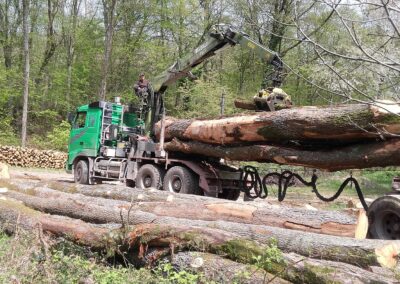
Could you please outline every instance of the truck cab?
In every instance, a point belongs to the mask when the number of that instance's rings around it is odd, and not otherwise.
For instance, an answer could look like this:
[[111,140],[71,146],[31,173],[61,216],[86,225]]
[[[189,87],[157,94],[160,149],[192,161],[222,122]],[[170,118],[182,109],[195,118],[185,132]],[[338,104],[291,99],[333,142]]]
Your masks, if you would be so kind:
[[162,150],[162,144],[153,140],[151,135],[147,135],[144,121],[140,118],[142,114],[142,110],[133,106],[124,106],[118,103],[100,101],[78,107],[72,120],[68,154],[67,171],[73,171],[75,182],[83,184],[93,184],[105,181],[120,181],[131,187],[136,186],[142,188],[154,188],[183,193],[196,194],[232,199],[236,199],[240,196],[241,182],[241,170],[225,165],[218,160],[205,157],[174,152],[168,153]]

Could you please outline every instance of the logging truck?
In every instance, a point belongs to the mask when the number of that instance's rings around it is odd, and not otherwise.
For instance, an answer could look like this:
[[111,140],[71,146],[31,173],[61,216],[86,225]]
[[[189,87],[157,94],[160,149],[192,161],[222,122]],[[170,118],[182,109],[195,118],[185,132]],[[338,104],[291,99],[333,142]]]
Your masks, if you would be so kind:
[[[163,100],[167,87],[181,78],[191,75],[189,71],[224,47],[237,44],[253,50],[277,70],[272,80],[274,87],[279,86],[281,82],[280,78],[283,64],[278,55],[251,39],[244,33],[225,25],[217,25],[211,33],[208,40],[187,57],[180,59],[155,79],[147,92],[139,94],[140,103],[135,105],[122,105],[118,99],[114,102],[99,101],[78,107],[75,113],[68,115],[72,127],[70,135],[67,171],[73,172],[75,183],[94,184],[106,181],[121,181],[132,187],[164,189],[171,192],[202,195],[233,200],[237,200],[248,182],[243,170],[224,164],[222,159],[180,152],[169,152],[164,150],[164,133],[165,111]],[[370,233],[372,237],[386,239],[400,239],[400,202],[395,195],[380,197],[369,206],[368,213],[370,224]],[[161,121],[161,132],[157,139],[154,132],[154,126],[157,121]],[[274,104],[280,101],[269,102],[268,110],[274,110]]]
[[[226,46],[240,45],[245,48],[252,50],[264,60],[273,66],[275,71],[271,79],[273,87],[278,87],[281,82],[282,61],[276,53],[261,45],[242,32],[236,30],[228,25],[216,25],[212,29],[207,40],[187,56],[178,60],[170,67],[154,79],[152,84],[147,91],[138,94],[140,104],[122,106],[119,101],[113,102],[98,101],[77,108],[76,113],[69,116],[69,120],[72,126],[70,137],[67,170],[74,171],[75,182],[87,184],[99,183],[106,180],[116,180],[124,182],[129,186],[135,186],[143,188],[157,188],[175,192],[198,194],[235,200],[239,197],[241,186],[241,171],[220,162],[220,159],[180,153],[169,153],[163,150],[163,137],[156,141],[154,133],[154,126],[165,114],[163,99],[167,87],[183,77],[192,76],[190,70]],[[268,109],[273,110],[275,104],[279,103],[279,97],[272,101],[268,101]]]

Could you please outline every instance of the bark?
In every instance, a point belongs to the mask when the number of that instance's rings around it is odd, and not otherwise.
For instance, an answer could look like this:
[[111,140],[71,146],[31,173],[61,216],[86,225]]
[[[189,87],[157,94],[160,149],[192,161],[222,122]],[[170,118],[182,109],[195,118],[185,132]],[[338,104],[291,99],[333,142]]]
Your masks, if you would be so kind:
[[24,63],[23,80],[24,84],[23,95],[23,106],[22,121],[21,142],[21,146],[24,147],[26,143],[27,133],[28,108],[29,85],[30,69],[29,41],[29,27],[28,23],[29,11],[29,6],[30,0],[22,0],[23,12],[23,53]]
[[104,54],[102,69],[102,78],[99,93],[99,100],[105,100],[107,88],[107,82],[110,65],[112,50],[112,45],[115,21],[114,17],[115,12],[116,0],[102,0],[103,6],[103,11],[105,31]]
[[67,61],[67,86],[66,99],[68,110],[71,102],[71,98],[72,76],[72,68],[74,60],[75,52],[75,37],[78,18],[79,9],[81,1],[79,0],[73,0],[72,2],[70,16],[72,23],[69,23],[68,32],[66,37]]
[[276,275],[276,276],[254,266],[238,263],[214,254],[199,252],[192,252],[184,251],[174,255],[171,262],[178,270],[191,271],[204,274],[206,278],[212,279],[220,283],[231,283],[235,281],[241,283],[287,283],[283,278],[295,283],[346,283],[350,280],[354,283],[396,283],[395,277],[388,277],[388,274],[383,275],[371,272],[355,266],[339,262],[320,260],[308,258],[292,253],[284,253],[283,257],[286,263],[286,267],[280,271],[276,271],[279,269],[268,269]]
[[235,161],[253,161],[275,163],[285,165],[301,166],[331,171],[336,171],[348,169],[358,169],[374,167],[396,166],[400,164],[400,139],[393,139],[382,142],[376,142],[362,143],[349,146],[334,147],[322,150],[312,149],[306,150],[299,148],[275,145],[263,145],[241,146],[226,147],[191,141],[185,142],[174,139],[170,142],[165,143],[164,149],[173,152],[179,152],[193,155],[197,155],[220,158]]
[[239,108],[249,110],[256,110],[257,108],[254,102],[249,101],[237,100],[238,99],[234,100],[234,104],[236,108]]
[[[114,200],[106,200],[99,198],[92,199],[92,203],[79,194],[68,194],[59,192],[57,198],[44,193],[42,197],[24,194],[11,190],[3,194],[23,202],[30,207],[44,212],[78,218],[87,222],[104,223],[119,223],[135,225],[135,229],[141,225],[150,224],[154,226],[169,226],[167,233],[174,234],[173,228],[182,233],[187,227],[205,230],[212,228],[219,231],[211,236],[217,239],[223,236],[234,234],[240,240],[234,243],[231,237],[230,244],[223,244],[224,252],[232,250],[235,254],[244,249],[241,253],[253,253],[247,242],[256,242],[260,244],[267,245],[275,239],[279,248],[285,251],[294,252],[305,256],[330,260],[338,260],[363,267],[385,263],[397,264],[397,256],[400,249],[400,241],[368,240],[359,240],[352,238],[332,236],[261,225],[247,224],[221,220],[215,221],[193,220],[184,218],[188,212],[181,212],[181,218],[163,216],[141,211],[141,204],[133,204],[131,208],[118,207],[119,202]],[[208,231],[198,242],[210,234]],[[260,248],[255,245],[254,250]]]
[[185,251],[174,254],[170,261],[174,268],[178,269],[180,271],[189,271],[203,275],[207,279],[217,283],[247,283],[251,284],[278,283],[291,283],[252,265],[244,264],[236,262],[215,254],[201,252]]
[[48,65],[51,59],[54,55],[57,47],[57,43],[56,38],[54,27],[54,20],[59,8],[58,2],[53,0],[47,0],[47,14],[48,20],[46,34],[46,45],[44,53],[42,62],[38,73],[36,82],[38,83],[41,81],[41,77]]
[[[400,113],[400,105],[391,103],[391,105],[381,103],[376,106],[371,106],[362,104],[340,105],[332,107],[301,107],[271,112],[263,112],[210,120],[179,120],[171,118],[166,118],[165,140],[169,141],[174,138],[205,143],[226,145],[260,142],[272,142],[283,143],[289,141],[317,141],[327,143],[334,142],[347,143],[369,139],[373,140],[380,137],[390,137],[394,134],[400,134],[400,117],[396,114]],[[156,136],[160,134],[160,122],[156,126]],[[389,113],[386,109],[390,109]]]
[[[123,198],[124,201],[102,199],[66,193],[61,193],[39,185],[34,188],[30,185],[25,190],[22,186],[27,186],[25,180],[23,185],[19,184],[15,181],[11,181],[19,188],[14,187],[13,190],[43,198],[61,199],[66,198],[72,199],[80,203],[103,206],[109,208],[117,208],[117,212],[113,214],[115,217],[112,222],[117,222],[121,220],[121,216],[117,213],[122,209],[130,210],[131,207],[136,210],[159,216],[181,218],[183,215],[185,219],[212,221],[222,220],[240,223],[271,226],[330,235],[355,237],[356,219],[352,216],[338,212],[332,211],[313,211],[305,209],[295,208],[290,208],[282,206],[262,205],[257,205],[214,199],[206,198],[194,200],[189,200],[193,196],[189,196],[186,200],[179,198],[179,194],[175,194],[176,198],[167,192],[157,191],[152,195],[144,190],[134,189],[136,190],[129,189],[130,192]],[[85,193],[95,190],[90,186],[79,185],[71,187],[64,186],[64,191],[73,191],[81,193]],[[102,186],[103,190],[97,189],[97,196],[104,196],[103,194],[109,190],[110,186]],[[19,197],[10,192],[10,195],[18,199]],[[196,210],[192,210],[195,203],[196,205]],[[101,223],[101,219],[95,221]],[[146,198],[147,202],[142,201]],[[163,200],[159,199],[163,196]]]
[[6,199],[3,197],[0,201],[0,218],[3,229],[12,234],[18,228],[26,230],[35,230],[40,223],[43,230],[55,236],[62,236],[81,245],[90,246],[95,249],[105,248],[103,240],[110,230],[105,227],[86,223],[80,220],[62,216],[56,216],[42,213],[29,208],[17,201],[12,199]]

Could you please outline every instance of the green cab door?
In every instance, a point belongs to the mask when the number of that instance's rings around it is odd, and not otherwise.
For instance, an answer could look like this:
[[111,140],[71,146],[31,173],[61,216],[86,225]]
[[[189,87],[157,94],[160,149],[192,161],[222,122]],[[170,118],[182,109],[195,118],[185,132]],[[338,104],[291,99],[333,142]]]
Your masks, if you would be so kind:
[[74,120],[72,124],[69,143],[68,164],[67,169],[70,170],[72,169],[73,163],[76,157],[80,156],[89,157],[95,157],[98,155],[101,120],[101,109],[95,108],[90,108],[85,106],[80,108],[79,108]]

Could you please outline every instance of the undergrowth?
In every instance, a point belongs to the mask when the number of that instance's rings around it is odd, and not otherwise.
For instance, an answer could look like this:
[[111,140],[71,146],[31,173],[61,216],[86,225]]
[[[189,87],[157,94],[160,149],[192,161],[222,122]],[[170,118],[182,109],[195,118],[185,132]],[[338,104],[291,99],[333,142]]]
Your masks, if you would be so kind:
[[0,283],[83,283],[88,284],[97,283],[101,284],[122,283],[199,283],[198,280],[203,276],[185,271],[175,271],[170,264],[163,264],[153,269],[142,268],[138,269],[132,266],[123,266],[106,259],[105,257],[86,248],[81,247],[63,239],[49,240],[43,241],[43,239],[23,231],[19,232],[13,236],[9,236],[0,230]]

